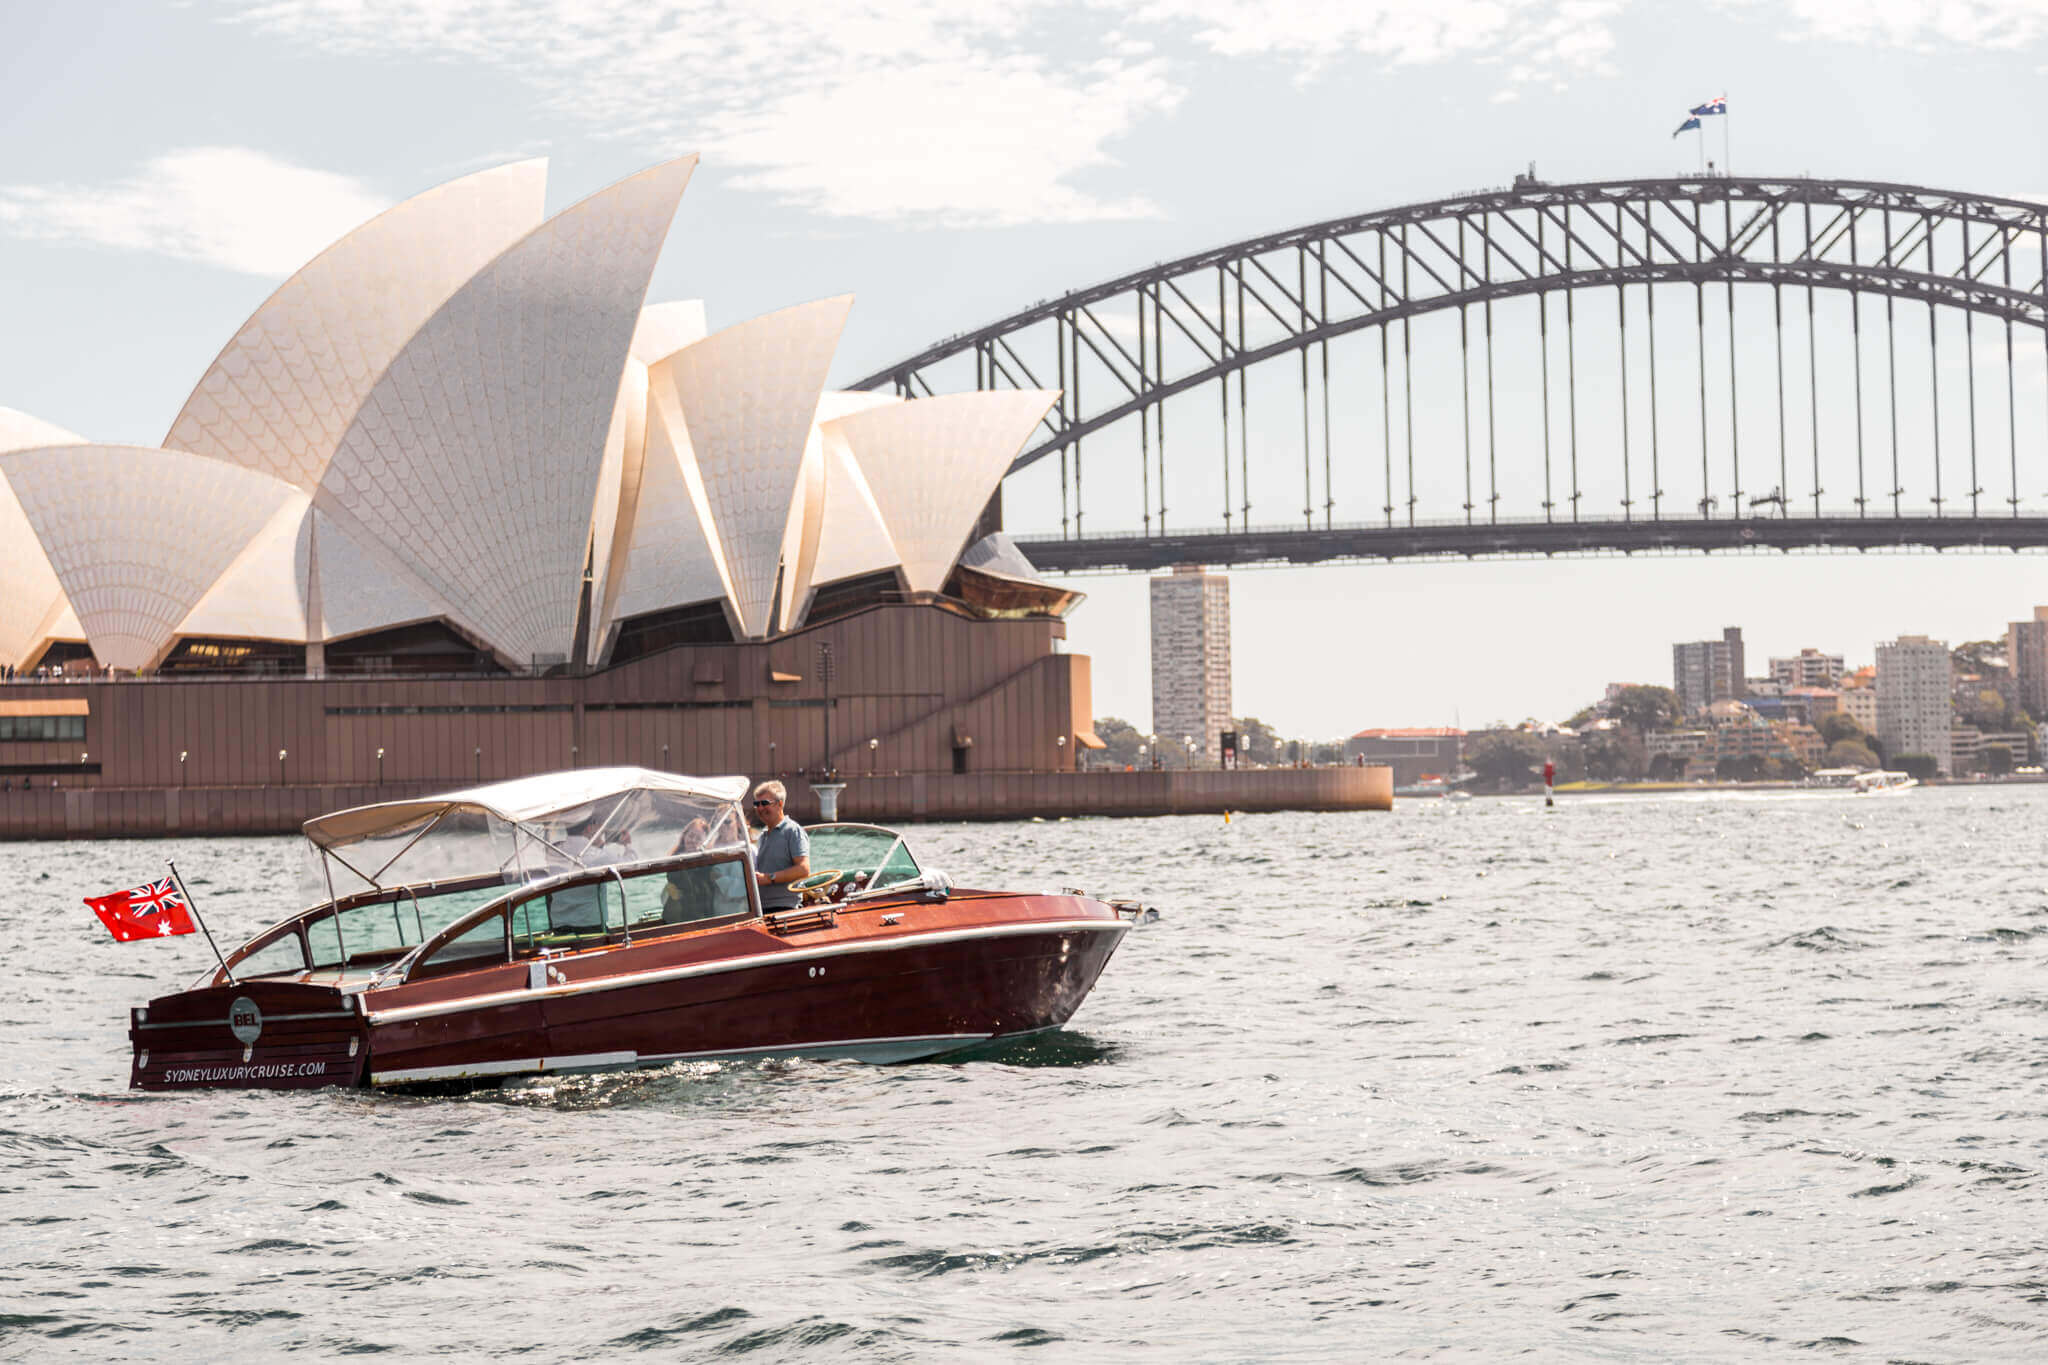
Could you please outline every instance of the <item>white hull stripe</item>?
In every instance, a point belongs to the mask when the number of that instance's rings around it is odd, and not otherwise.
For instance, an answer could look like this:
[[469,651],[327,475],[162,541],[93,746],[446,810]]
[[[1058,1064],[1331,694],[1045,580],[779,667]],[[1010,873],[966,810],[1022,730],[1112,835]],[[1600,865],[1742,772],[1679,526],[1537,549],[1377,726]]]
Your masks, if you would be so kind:
[[968,940],[1084,932],[1127,932],[1131,926],[1126,920],[1089,920],[1033,922],[923,933],[758,954],[621,975],[606,976],[549,987],[526,988],[407,1007],[366,1011],[371,1025],[391,1024],[531,1000],[590,994],[781,964],[790,964],[851,954],[885,952]]
[[[372,1072],[371,1085],[414,1084],[424,1082],[484,1078],[536,1073],[549,1074],[583,1073],[665,1065],[680,1061],[745,1060],[781,1056],[817,1058],[840,1057],[880,1061],[905,1060],[968,1047],[995,1037],[987,1032],[836,1040],[661,1054],[620,1052],[534,1058]],[[1005,1036],[1026,1037],[1045,1030],[1036,1029]]]
[[[359,1017],[353,1009],[346,1010],[263,1015],[263,1024],[324,1019],[355,1019]],[[230,1021],[227,1017],[217,1019],[159,1022],[144,1022],[137,1026],[141,1029],[152,1030],[199,1027],[229,1027]]]

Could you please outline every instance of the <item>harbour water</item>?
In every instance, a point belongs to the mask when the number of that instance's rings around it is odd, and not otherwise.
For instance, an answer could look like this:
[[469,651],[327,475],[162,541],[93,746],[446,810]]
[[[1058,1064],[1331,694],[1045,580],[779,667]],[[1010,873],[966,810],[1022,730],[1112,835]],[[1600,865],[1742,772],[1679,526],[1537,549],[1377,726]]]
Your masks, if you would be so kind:
[[0,921],[12,966],[0,1018],[0,1359],[212,1359],[383,1352],[468,1358],[1047,1359],[1327,1360],[1381,1358],[1784,1359],[1796,1349],[1866,1361],[2024,1360],[2048,1356],[2048,868],[2042,858],[2048,791],[1980,788],[1887,795],[1692,796],[1402,803],[1395,812],[920,827],[915,844],[957,881],[1139,895],[1163,917],[1132,934],[1068,1030],[976,1060],[886,1068],[806,1063],[688,1066],[437,1099],[340,1092],[137,1095],[126,1090],[125,1009],[196,974],[204,941],[116,945],[78,899],[152,875],[173,855],[220,935],[237,939],[286,907],[295,851],[286,839],[0,845]]

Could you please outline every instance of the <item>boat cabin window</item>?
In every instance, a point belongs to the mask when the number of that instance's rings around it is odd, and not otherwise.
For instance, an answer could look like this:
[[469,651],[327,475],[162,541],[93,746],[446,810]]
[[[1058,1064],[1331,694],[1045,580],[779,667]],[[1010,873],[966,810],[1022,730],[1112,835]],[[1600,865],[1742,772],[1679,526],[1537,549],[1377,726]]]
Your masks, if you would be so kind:
[[303,945],[295,929],[289,928],[268,942],[232,959],[232,970],[237,979],[295,974],[306,970],[308,965]]
[[619,887],[614,881],[606,881],[563,888],[520,902],[512,911],[513,952],[523,957],[539,951],[581,948],[606,942],[610,934],[623,927],[624,919]]
[[500,911],[486,917],[470,928],[436,948],[408,973],[408,979],[415,980],[425,977],[469,970],[505,962],[507,958],[506,919],[504,912]]
[[629,872],[592,884],[564,888],[522,901],[512,909],[513,951],[520,956],[599,945],[623,933],[637,938],[751,914],[744,861],[735,854],[688,866]]
[[351,906],[333,914],[317,916],[305,926],[315,968],[376,966],[394,961],[472,911],[503,894],[503,887],[494,881],[444,890],[429,888],[395,890],[368,903]]

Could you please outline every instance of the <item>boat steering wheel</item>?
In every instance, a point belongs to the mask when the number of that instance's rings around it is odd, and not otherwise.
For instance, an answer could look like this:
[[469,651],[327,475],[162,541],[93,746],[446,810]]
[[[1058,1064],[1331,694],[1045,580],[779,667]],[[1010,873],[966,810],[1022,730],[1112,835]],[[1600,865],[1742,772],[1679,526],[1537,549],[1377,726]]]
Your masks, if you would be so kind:
[[828,869],[820,871],[788,884],[791,889],[799,892],[801,900],[814,900],[821,896],[824,891],[838,881],[845,874],[839,869]]

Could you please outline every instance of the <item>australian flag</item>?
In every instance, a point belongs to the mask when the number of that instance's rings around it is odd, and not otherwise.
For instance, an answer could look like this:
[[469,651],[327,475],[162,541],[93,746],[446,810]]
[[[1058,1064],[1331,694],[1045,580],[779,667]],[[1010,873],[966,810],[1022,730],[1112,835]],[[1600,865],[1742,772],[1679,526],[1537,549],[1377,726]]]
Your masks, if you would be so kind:
[[1699,130],[1701,126],[1700,118],[1696,116],[1687,118],[1674,132],[1672,136],[1675,137],[1687,131]]
[[195,929],[186,901],[170,877],[136,887],[84,900],[118,941],[133,941],[144,938],[194,933]]
[[1722,115],[1727,114],[1727,102],[1725,96],[1713,99],[1699,106],[1692,108],[1689,112],[1695,118],[1703,116]]

